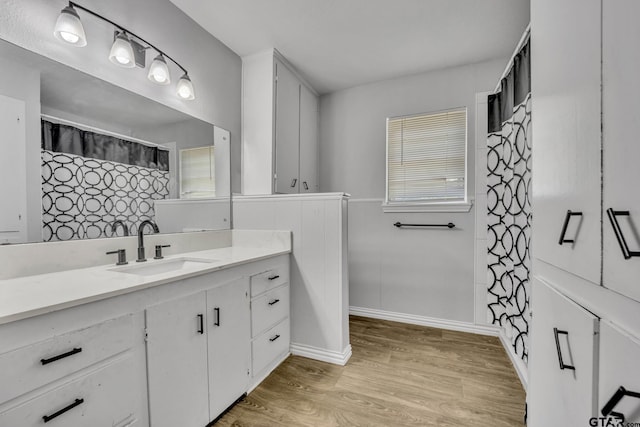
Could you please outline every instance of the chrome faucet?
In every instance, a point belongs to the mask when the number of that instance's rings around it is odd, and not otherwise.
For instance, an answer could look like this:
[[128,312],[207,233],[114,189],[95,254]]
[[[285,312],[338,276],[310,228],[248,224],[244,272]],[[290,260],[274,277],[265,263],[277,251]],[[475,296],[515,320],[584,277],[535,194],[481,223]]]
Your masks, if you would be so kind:
[[122,220],[116,220],[111,224],[111,228],[112,234],[116,235],[115,234],[118,226],[119,225],[123,228],[124,236],[129,236],[129,232],[128,227]]
[[153,221],[149,220],[145,220],[138,226],[138,257],[136,262],[144,262],[146,261],[144,244],[143,239],[143,235],[144,229],[146,225],[150,225],[152,228],[154,233],[159,233],[158,227]]

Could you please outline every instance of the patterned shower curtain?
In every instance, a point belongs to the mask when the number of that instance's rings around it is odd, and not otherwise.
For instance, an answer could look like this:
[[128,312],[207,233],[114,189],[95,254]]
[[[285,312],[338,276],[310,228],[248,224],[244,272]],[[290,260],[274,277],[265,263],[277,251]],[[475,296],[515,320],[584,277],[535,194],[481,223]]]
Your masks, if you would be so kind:
[[531,224],[532,220],[531,199],[531,104],[530,81],[530,47],[528,41],[514,58],[512,69],[502,81],[500,91],[488,98],[489,113],[487,202],[488,212],[488,322],[500,326],[511,343],[514,352],[526,364],[528,360],[528,342],[530,313],[529,308],[531,257]]

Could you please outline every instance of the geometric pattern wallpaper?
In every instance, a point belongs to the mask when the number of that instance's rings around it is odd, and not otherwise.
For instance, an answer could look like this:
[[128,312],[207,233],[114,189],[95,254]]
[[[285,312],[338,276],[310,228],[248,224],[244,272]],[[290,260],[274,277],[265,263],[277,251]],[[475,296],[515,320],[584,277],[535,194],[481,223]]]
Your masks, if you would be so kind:
[[[169,194],[169,172],[156,169],[84,157],[72,154],[42,150],[42,197],[43,219],[43,241],[52,241],[108,237],[112,237],[111,224],[116,220],[123,220],[127,225],[132,236],[137,232],[137,224],[146,219],[154,220],[154,200],[167,198]],[[122,235],[122,228],[118,227],[118,235]]]
[[511,118],[503,122],[501,130],[489,134],[487,159],[488,171],[487,183],[488,235],[488,278],[488,323],[501,326],[510,340],[514,351],[524,362],[528,362],[528,345],[530,314],[529,308],[531,257],[530,251],[532,214],[531,209],[531,98],[530,93],[523,102],[513,108],[514,113]]

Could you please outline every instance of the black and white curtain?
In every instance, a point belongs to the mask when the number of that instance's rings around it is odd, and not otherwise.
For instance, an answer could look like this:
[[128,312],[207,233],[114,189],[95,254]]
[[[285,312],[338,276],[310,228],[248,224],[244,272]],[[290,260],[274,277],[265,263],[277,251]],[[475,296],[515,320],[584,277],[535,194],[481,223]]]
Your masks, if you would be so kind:
[[130,232],[135,233],[140,222],[146,219],[154,220],[154,200],[167,198],[169,194],[169,160],[168,151],[111,136],[79,129],[75,127],[41,120],[41,136],[43,231],[43,241],[51,241],[108,237],[112,237],[111,223],[120,219],[127,225]]
[[531,224],[532,220],[531,199],[531,141],[530,45],[528,41],[514,57],[513,65],[508,75],[501,80],[500,91],[488,97],[489,112],[487,201],[488,213],[488,321],[501,327],[510,340],[515,354],[527,364],[530,313],[529,308],[531,257]]

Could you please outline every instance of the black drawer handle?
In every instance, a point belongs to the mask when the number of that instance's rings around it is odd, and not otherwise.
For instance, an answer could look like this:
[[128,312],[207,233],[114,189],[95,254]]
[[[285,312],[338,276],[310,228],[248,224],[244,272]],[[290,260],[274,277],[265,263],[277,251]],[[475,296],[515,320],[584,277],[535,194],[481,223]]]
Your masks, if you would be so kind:
[[568,365],[564,364],[558,335],[561,334],[566,335],[568,341],[568,332],[566,331],[558,330],[557,328],[553,328],[554,332],[556,346],[560,369],[562,370],[566,369],[575,371],[575,367],[571,365]]
[[308,185],[306,181],[304,181],[303,184],[304,189],[307,190],[309,189]]
[[625,418],[624,414],[617,412],[612,411],[618,403],[626,396],[628,396],[640,399],[640,393],[626,390],[623,386],[620,386],[609,400],[604,406],[601,411],[602,415],[606,417],[610,415],[620,419],[624,422]]
[[295,179],[292,179],[292,181],[290,187],[293,188],[295,187],[297,183],[297,179],[293,178]]
[[69,405],[50,415],[46,415],[42,417],[44,422],[45,423],[46,423],[61,415],[70,410],[80,405],[84,402],[84,399],[80,398],[82,399],[75,399],[75,401]]
[[268,302],[268,305],[272,306],[279,302],[281,300],[277,299],[275,299],[273,300]]
[[197,315],[198,321],[198,328],[197,332],[200,334],[204,334],[204,321],[203,314],[199,314]]
[[624,259],[629,259],[632,257],[640,257],[640,251],[630,251],[621,229],[617,220],[617,216],[630,216],[630,211],[615,211],[611,208],[607,209],[607,214],[611,223],[614,233],[621,249],[623,254]]
[[41,359],[41,363],[42,365],[46,365],[48,364],[56,361],[76,354],[82,352],[82,348],[73,348],[73,349],[65,353],[46,359]]
[[277,339],[281,337],[279,336],[281,335],[277,334],[275,336],[269,339],[269,341],[273,342],[277,340]]
[[219,307],[215,307],[214,310],[214,326],[220,326],[220,309]]
[[582,212],[573,212],[569,209],[566,214],[564,222],[562,227],[561,234],[559,240],[559,245],[562,245],[564,243],[574,243],[574,239],[565,239],[565,235],[571,218],[573,216],[583,216]]
[[280,278],[280,276],[279,275],[276,275],[268,277],[268,280],[272,281],[273,280]]

